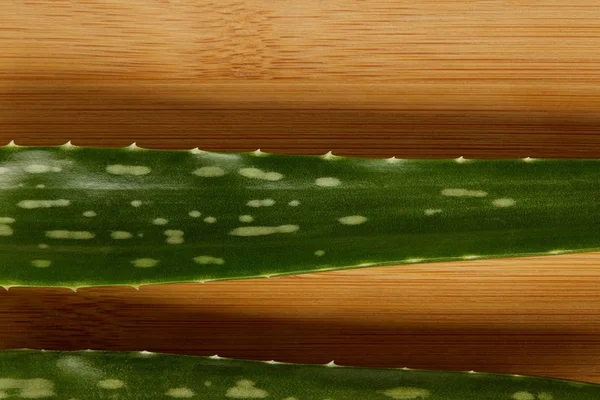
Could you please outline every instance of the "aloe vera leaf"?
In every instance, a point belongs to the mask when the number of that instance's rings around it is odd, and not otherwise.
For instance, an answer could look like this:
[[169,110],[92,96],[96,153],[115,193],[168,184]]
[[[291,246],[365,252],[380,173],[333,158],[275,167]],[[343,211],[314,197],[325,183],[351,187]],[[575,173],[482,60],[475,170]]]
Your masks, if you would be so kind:
[[118,149],[77,147],[69,145],[52,147],[7,146],[0,149],[0,285],[49,286],[138,285],[152,283],[187,282],[256,277],[389,264],[552,254],[600,249],[600,160],[552,159],[470,160],[378,159],[326,156],[273,155],[260,152],[242,153],[148,150],[133,146]]
[[0,350],[0,398],[15,399],[19,398],[96,399],[120,399],[124,400],[192,398],[207,400],[218,399],[256,399],[261,398],[283,400],[398,400],[422,399],[433,400],[597,400],[600,396],[600,385],[582,382],[536,377],[487,373],[434,371],[384,368],[339,367],[332,363],[325,365],[280,363],[141,352],[119,352],[83,351],[66,352],[29,350]]

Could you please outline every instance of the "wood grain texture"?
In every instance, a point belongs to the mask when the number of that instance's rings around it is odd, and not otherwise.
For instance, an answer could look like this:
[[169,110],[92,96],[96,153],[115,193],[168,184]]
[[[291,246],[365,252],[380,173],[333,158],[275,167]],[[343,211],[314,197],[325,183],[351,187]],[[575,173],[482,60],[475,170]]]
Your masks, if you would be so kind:
[[[31,145],[64,143],[67,139],[81,145],[124,146],[134,141],[151,148],[193,148],[229,151],[263,150],[282,153],[321,154],[332,149],[336,154],[381,157],[600,157],[600,10],[593,0],[420,1],[350,0],[265,1],[261,0],[188,1],[166,0],[69,0],[41,1],[9,0],[0,2],[0,141]],[[490,371],[579,379],[600,383],[600,253],[538,258],[377,268],[250,281],[144,287],[139,292],[128,288],[82,289],[78,294],[61,290],[16,288],[0,293],[0,348],[97,349],[147,350],[299,362],[335,362],[354,365]]]

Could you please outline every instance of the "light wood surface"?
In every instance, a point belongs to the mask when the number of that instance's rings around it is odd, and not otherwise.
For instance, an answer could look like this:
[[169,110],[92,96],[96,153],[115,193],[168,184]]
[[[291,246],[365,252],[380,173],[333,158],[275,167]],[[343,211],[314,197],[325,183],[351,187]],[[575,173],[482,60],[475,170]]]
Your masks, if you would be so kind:
[[[0,142],[34,145],[72,142],[82,145],[123,146],[135,141],[145,147],[242,151],[252,150],[319,155],[333,149],[335,154],[380,157],[598,157],[600,153],[600,10],[595,0],[418,1],[350,0],[265,1],[89,0],[0,1]],[[600,383],[600,253],[537,258],[376,268],[249,281],[128,288],[84,289],[75,294],[64,290],[15,288],[0,294],[0,348],[97,349],[146,350],[300,362],[327,362],[334,358],[338,364],[486,371],[580,379]]]

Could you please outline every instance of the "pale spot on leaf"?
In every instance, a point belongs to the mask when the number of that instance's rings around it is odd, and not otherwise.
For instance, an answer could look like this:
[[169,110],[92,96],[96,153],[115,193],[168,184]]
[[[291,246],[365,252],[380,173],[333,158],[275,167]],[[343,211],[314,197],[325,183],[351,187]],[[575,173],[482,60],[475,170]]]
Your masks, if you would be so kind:
[[350,215],[352,216],[347,216],[339,218],[338,221],[343,224],[346,225],[358,225],[363,223],[367,221],[367,218],[363,216],[359,215]]
[[204,217],[204,222],[207,223],[211,224],[216,222],[218,220],[215,217],[209,216],[205,218]]
[[289,202],[288,205],[292,207],[296,207],[296,206],[300,205],[300,201],[297,200],[293,200]]
[[142,268],[147,268],[154,267],[159,264],[159,260],[154,259],[150,258],[141,258],[131,261],[131,263],[135,266],[133,267]]
[[320,177],[322,178],[318,178],[314,181],[317,186],[326,187],[333,187],[338,186],[342,183],[341,182],[338,178],[332,177]]
[[101,388],[111,390],[119,389],[125,386],[124,382],[118,379],[105,379],[107,380],[103,380],[99,381],[97,385]]
[[151,168],[146,166],[128,165],[114,164],[116,165],[110,165],[106,167],[106,171],[111,174],[118,175],[129,175],[138,176],[145,175],[151,172]]
[[194,392],[191,389],[182,387],[180,388],[173,388],[168,390],[165,394],[167,396],[175,398],[189,398],[194,396]]
[[10,224],[15,222],[16,220],[14,218],[10,217],[0,217],[0,223],[3,224]]
[[391,389],[380,392],[383,394],[396,400],[426,399],[431,395],[430,391],[426,389],[414,387],[399,387]]
[[142,205],[142,201],[138,200],[134,200],[130,202],[131,206],[136,207],[140,207]]
[[511,397],[511,399],[516,400],[535,400],[535,396],[532,394],[526,391],[518,391],[520,392],[515,392]]
[[5,224],[0,224],[0,236],[10,236],[14,234],[13,230],[9,225]]
[[431,216],[442,212],[442,209],[426,209],[425,208],[424,213],[426,216]]
[[169,221],[167,219],[163,218],[156,218],[151,222],[155,225],[166,225]]
[[48,165],[36,164],[32,164],[30,165],[29,165],[24,168],[25,172],[35,174],[46,173],[51,171],[51,167],[47,166]]
[[268,198],[266,199],[257,199],[251,200],[246,203],[247,206],[256,208],[261,207],[268,207],[272,206],[276,204],[275,200]]
[[188,215],[193,218],[197,218],[201,216],[202,215],[201,212],[200,212],[196,210],[193,210],[189,212]]
[[240,222],[249,223],[253,222],[254,220],[254,218],[250,215],[240,215],[238,219],[239,219]]
[[229,234],[236,236],[257,236],[268,235],[278,233],[291,233],[299,230],[299,225],[281,225],[279,226],[251,226],[239,227],[232,230]]
[[93,211],[89,210],[91,211],[85,211],[82,215],[86,217],[91,217],[89,218],[94,217],[98,215]]
[[59,207],[65,207],[71,204],[70,200],[62,199],[58,199],[54,200],[23,200],[16,204],[18,207],[26,209],[44,208]]
[[517,203],[514,199],[508,198],[500,198],[492,201],[492,205],[495,207],[504,208],[513,206]]
[[99,369],[94,367],[90,361],[82,357],[76,356],[66,356],[60,358],[57,362],[57,366],[61,371],[61,372],[66,374],[79,376],[94,377],[98,378],[102,376],[103,372]]
[[226,396],[232,398],[246,399],[255,398],[264,398],[268,396],[268,392],[262,389],[255,387],[255,382],[248,380],[240,380],[235,384],[237,385],[231,388],[226,392]]
[[170,244],[180,244],[184,242],[184,231],[180,230],[173,229],[169,229],[169,230],[164,231],[164,233],[167,237],[166,242]]
[[253,179],[257,179],[271,181],[277,181],[282,179],[283,175],[279,173],[275,172],[267,172],[257,168],[243,168],[237,171],[239,174],[247,178]]
[[123,239],[129,239],[133,237],[133,234],[129,232],[123,231],[112,231],[110,235],[112,239],[122,240]]
[[316,250],[314,253],[314,255],[320,257],[324,255],[325,253],[325,251],[320,249],[321,250]]
[[194,261],[199,264],[205,265],[206,264],[214,264],[221,265],[225,263],[224,259],[222,258],[215,257],[206,255],[202,255],[194,258]]
[[93,239],[96,235],[92,233],[87,231],[79,231],[57,230],[47,231],[44,234],[48,237],[54,239],[67,239],[82,240],[86,240]]
[[441,190],[441,194],[444,196],[455,197],[484,197],[488,195],[488,193],[482,190],[472,190],[460,188],[449,188]]
[[202,167],[197,169],[192,173],[194,174],[201,177],[219,177],[225,175],[225,171],[221,168],[216,166],[205,166],[207,167]]
[[36,398],[41,398],[50,397],[55,395],[53,389],[54,383],[46,379],[37,378],[31,379],[22,379],[0,378],[0,393],[7,393],[3,390],[17,390],[16,397],[35,399]]
[[31,261],[32,266],[39,268],[46,268],[51,266],[52,262],[49,260],[40,259],[36,259]]

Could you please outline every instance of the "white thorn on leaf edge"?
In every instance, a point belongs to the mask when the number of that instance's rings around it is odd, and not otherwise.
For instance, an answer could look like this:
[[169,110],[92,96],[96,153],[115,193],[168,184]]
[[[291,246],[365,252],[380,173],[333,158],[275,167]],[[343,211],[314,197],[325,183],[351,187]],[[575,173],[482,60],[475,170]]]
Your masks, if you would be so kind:
[[219,356],[215,354],[215,355],[209,357],[209,358],[218,360],[223,358]]
[[17,145],[14,141],[15,140],[11,140],[5,147],[11,147],[15,148],[16,147],[21,147]]
[[556,250],[552,250],[548,251],[548,254],[564,254],[570,252],[569,250],[561,249],[554,249]]
[[69,150],[73,149],[78,146],[73,145],[71,141],[69,140],[64,144],[60,146],[63,150]]
[[462,156],[461,156],[457,158],[456,157],[455,162],[456,162],[460,164],[462,163],[466,163],[470,161]]
[[398,159],[394,156],[389,158],[388,158],[384,161],[388,162],[386,163],[395,164],[399,163],[403,160]]
[[127,149],[131,151],[134,151],[142,149],[141,147],[137,146],[136,142],[133,142],[131,145],[127,146]]
[[258,149],[253,152],[252,152],[254,156],[255,156],[259,157],[268,155],[269,154],[260,150],[262,149]]
[[535,160],[535,159],[530,157],[526,157],[521,160],[524,162],[528,162],[528,163],[536,161]]
[[332,151],[330,151],[323,155],[322,154],[322,158],[326,160],[334,160],[342,157],[334,155]]
[[334,360],[330,361],[330,362],[325,364],[326,367],[336,367],[339,365],[335,364]]
[[201,150],[197,147],[194,148],[189,150],[190,153],[198,155],[200,154],[204,154],[207,152],[202,150]]
[[268,361],[264,361],[265,363],[270,364],[282,364],[279,362],[274,360],[270,360]]

